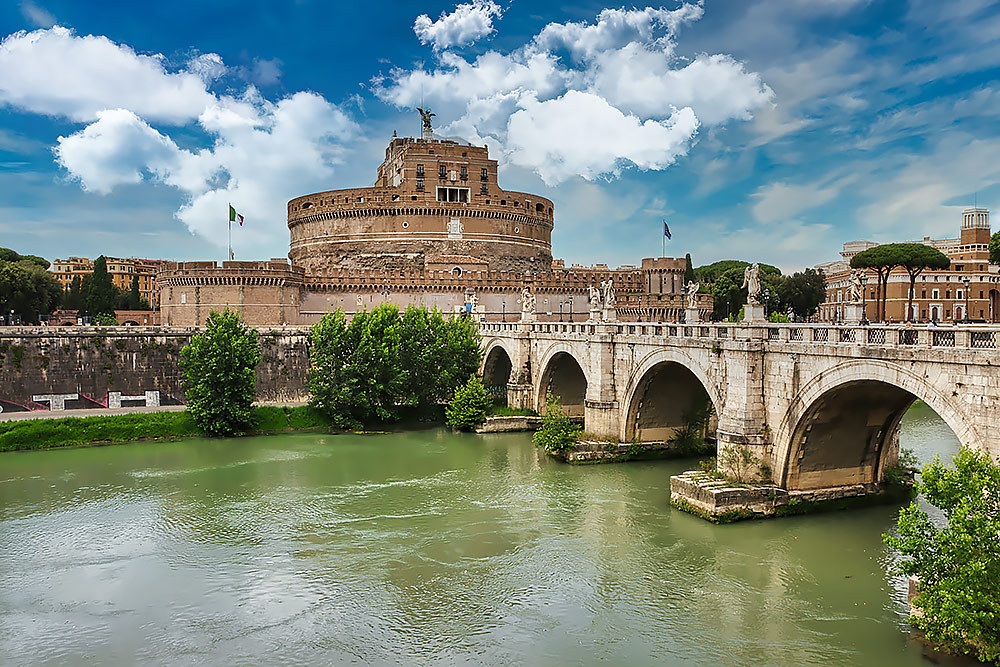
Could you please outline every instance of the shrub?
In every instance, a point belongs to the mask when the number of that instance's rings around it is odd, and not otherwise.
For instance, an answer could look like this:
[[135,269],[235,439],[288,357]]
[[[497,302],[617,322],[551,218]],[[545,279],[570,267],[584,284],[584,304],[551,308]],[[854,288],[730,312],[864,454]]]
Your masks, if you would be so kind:
[[398,420],[401,405],[426,410],[447,401],[477,370],[481,357],[479,332],[474,323],[464,318],[444,319],[437,311],[411,306],[401,315],[396,305],[383,304],[370,311],[357,312],[349,324],[340,310],[327,314],[310,331],[310,368],[308,385],[311,395],[310,404],[324,413],[339,427],[354,428],[373,422]]
[[916,575],[919,579],[918,594],[912,604],[923,612],[909,620],[926,634],[927,638],[957,652],[974,654],[983,662],[1000,660],[1000,563],[1000,466],[993,463],[987,454],[966,446],[956,454],[953,469],[942,465],[939,458],[925,466],[916,488],[930,504],[942,510],[947,524],[939,529],[916,501],[899,511],[897,535],[883,535],[886,544],[899,550],[905,558],[897,567],[897,572],[904,575]]
[[549,452],[555,452],[569,449],[575,446],[582,432],[582,427],[574,423],[563,409],[557,397],[549,393],[546,400],[545,411],[541,419],[541,427],[533,434],[533,441],[536,447],[540,447]]
[[182,348],[180,361],[186,392],[188,409],[198,427],[207,434],[215,436],[240,434],[252,429],[254,423],[252,405],[255,395],[255,369],[261,358],[261,351],[256,330],[245,325],[238,313],[227,310],[221,313],[213,311],[208,317],[206,332],[193,336],[191,343]]
[[466,384],[458,389],[446,409],[446,423],[451,429],[466,431],[471,431],[479,424],[485,421],[491,404],[491,400],[482,382],[478,376],[473,375]]
[[770,466],[765,461],[761,459],[746,445],[738,444],[719,448],[717,458],[719,470],[729,479],[740,484],[744,484],[755,481],[761,478],[770,478],[771,474]]
[[682,415],[684,425],[675,431],[674,440],[678,453],[682,455],[691,455],[702,452],[705,448],[705,443],[708,426],[715,410],[709,396],[705,396],[700,400],[696,400]]
[[93,324],[99,326],[118,326],[119,324],[114,314],[110,313],[98,313],[92,317]]
[[882,479],[883,483],[893,486],[904,486],[909,487],[913,480],[913,474],[918,468],[918,460],[915,454],[911,449],[901,447],[897,463],[895,465],[887,467],[883,474]]

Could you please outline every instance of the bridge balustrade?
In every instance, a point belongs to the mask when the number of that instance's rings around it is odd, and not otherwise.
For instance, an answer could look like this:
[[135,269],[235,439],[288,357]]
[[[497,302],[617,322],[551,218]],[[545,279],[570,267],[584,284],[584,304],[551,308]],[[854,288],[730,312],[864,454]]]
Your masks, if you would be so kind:
[[590,335],[601,333],[670,339],[679,337],[700,340],[745,340],[762,339],[769,342],[806,344],[811,343],[839,345],[863,345],[883,347],[910,346],[971,349],[996,349],[999,327],[986,328],[980,325],[938,328],[891,326],[832,326],[820,324],[746,323],[701,323],[690,325],[662,323],[610,322],[570,324],[556,323],[485,322],[480,325],[484,333],[529,332],[559,336],[563,334]]

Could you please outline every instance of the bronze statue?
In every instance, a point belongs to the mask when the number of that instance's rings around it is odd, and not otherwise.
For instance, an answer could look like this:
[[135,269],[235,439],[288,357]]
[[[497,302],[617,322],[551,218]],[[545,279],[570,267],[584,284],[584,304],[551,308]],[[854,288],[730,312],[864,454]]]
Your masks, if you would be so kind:
[[432,133],[432,125],[431,118],[437,115],[432,113],[430,107],[425,109],[421,108],[416,109],[420,113],[422,121],[422,129],[424,133]]

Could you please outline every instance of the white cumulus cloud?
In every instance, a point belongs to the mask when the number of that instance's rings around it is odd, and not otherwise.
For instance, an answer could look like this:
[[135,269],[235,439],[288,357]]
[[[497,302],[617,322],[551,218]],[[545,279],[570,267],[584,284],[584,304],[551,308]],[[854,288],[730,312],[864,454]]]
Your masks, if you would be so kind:
[[438,20],[432,21],[428,15],[419,15],[412,28],[422,44],[431,45],[436,49],[442,49],[470,44],[494,31],[493,18],[501,16],[503,10],[497,3],[490,0],[473,0],[473,2],[458,5],[452,13],[443,13]]
[[129,109],[144,118],[181,125],[195,118],[213,99],[200,75],[186,71],[171,73],[165,69],[162,57],[138,54],[128,46],[117,44],[103,36],[76,36],[68,29],[56,25],[52,29],[13,33],[0,42],[0,103],[27,111],[87,122],[94,120],[100,111],[118,108]]
[[[252,84],[240,96],[218,95],[208,88],[229,70],[217,54],[196,54],[178,71],[170,71],[161,56],[140,54],[103,36],[79,36],[59,26],[46,30],[14,33],[0,42],[0,103],[22,111],[56,116],[84,124],[80,130],[59,138],[54,150],[56,161],[87,191],[106,195],[117,187],[151,181],[172,187],[183,193],[183,204],[174,214],[191,231],[219,245],[226,245],[225,215],[230,202],[248,217],[240,239],[247,256],[277,256],[287,249],[286,201],[305,192],[328,188],[345,139],[356,134],[356,125],[341,108],[312,92],[300,92],[276,101],[267,100]],[[182,148],[170,135],[181,127],[187,144],[198,135],[206,139],[204,148]],[[277,61],[271,61],[272,68],[263,74],[273,79],[278,76]]]
[[395,69],[374,81],[375,95],[400,107],[414,106],[420,100],[435,108],[440,118],[451,118],[440,132],[499,147],[504,162],[533,169],[550,185],[578,175],[588,179],[620,173],[623,168],[664,169],[687,151],[701,126],[709,127],[751,118],[756,109],[770,109],[773,93],[757,74],[727,54],[702,54],[689,61],[676,56],[676,36],[682,26],[702,18],[704,10],[701,3],[686,3],[673,10],[659,8],[602,10],[593,22],[551,23],[520,47],[508,53],[491,50],[468,59],[435,43],[435,68]]

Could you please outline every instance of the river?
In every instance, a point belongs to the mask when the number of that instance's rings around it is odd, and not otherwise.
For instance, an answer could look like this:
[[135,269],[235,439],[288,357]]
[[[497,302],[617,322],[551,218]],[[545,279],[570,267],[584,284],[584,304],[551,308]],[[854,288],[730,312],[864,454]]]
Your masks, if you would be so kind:
[[[568,665],[601,661],[610,665],[930,665],[906,626],[905,583],[888,574],[893,556],[879,537],[893,526],[897,506],[716,526],[668,507],[668,477],[695,464],[689,460],[572,467],[541,456],[525,434],[463,435],[427,429],[376,436],[299,434],[228,441],[194,440],[0,455],[0,664],[415,664]],[[925,462],[939,452],[948,460],[959,444],[937,415],[918,404],[905,417],[901,438]]]

